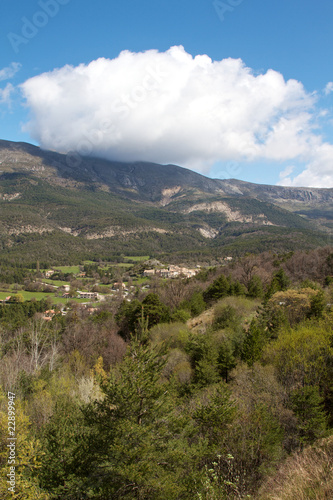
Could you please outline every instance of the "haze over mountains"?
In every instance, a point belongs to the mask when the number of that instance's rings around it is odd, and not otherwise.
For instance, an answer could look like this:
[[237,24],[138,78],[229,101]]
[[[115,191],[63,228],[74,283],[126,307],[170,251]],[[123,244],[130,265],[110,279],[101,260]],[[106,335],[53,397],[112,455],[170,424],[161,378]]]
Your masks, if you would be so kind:
[[71,251],[84,254],[113,251],[158,253],[163,252],[209,252],[221,254],[269,249],[280,251],[328,244],[333,226],[333,189],[317,189],[259,185],[232,179],[212,179],[175,165],[162,165],[144,162],[122,163],[70,154],[66,155],[44,150],[30,144],[0,141],[0,222],[2,253],[14,255],[23,246],[29,252],[38,247],[39,255],[61,260],[61,249],[67,246]]

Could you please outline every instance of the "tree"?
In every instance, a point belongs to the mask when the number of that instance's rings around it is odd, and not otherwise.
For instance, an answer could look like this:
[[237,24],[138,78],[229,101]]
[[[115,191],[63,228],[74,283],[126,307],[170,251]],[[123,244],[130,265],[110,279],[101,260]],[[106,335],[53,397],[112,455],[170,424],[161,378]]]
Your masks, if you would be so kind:
[[240,323],[240,318],[236,310],[233,306],[226,304],[217,304],[214,310],[214,318],[213,325],[214,329],[220,329],[229,328],[235,330],[239,329]]
[[277,271],[274,274],[266,294],[266,299],[268,299],[275,293],[279,291],[283,291],[287,290],[290,283],[290,281],[284,270],[282,268]]
[[61,396],[57,402],[53,414],[48,423],[44,426],[42,434],[42,439],[44,454],[41,470],[39,474],[41,484],[44,489],[52,494],[52,498],[64,498],[68,499],[83,498],[90,491],[86,489],[87,478],[89,478],[91,473],[91,458],[89,455],[89,442],[91,438],[90,429],[85,425],[82,413],[77,403],[68,396]]
[[310,317],[314,317],[318,318],[322,317],[326,306],[326,302],[324,292],[321,290],[319,290],[316,295],[313,296],[310,301],[310,310],[308,316]]
[[[29,328],[27,332],[30,346],[30,361],[31,371],[35,372],[46,363],[49,356],[50,332],[49,326],[43,319],[32,321]],[[53,347],[53,354],[55,357],[55,344]]]
[[169,322],[170,318],[169,308],[163,304],[157,294],[153,293],[149,293],[142,302],[142,305],[145,317],[149,318],[148,319],[148,324],[149,328],[161,322]]
[[218,358],[219,354],[218,347],[211,334],[202,335],[198,334],[191,334],[185,347],[185,351],[189,354],[191,361],[192,367],[194,370],[194,383],[199,387],[204,387],[219,382],[220,378],[218,362]]
[[252,255],[248,255],[244,257],[243,257],[240,262],[241,270],[241,278],[242,282],[248,290],[251,281],[255,275],[259,265],[257,256]]
[[117,371],[113,371],[106,381],[102,381],[101,386],[104,396],[102,400],[90,404],[84,411],[87,424],[92,430],[94,436],[91,440],[89,454],[91,462],[91,471],[85,487],[98,493],[97,498],[129,499],[134,498],[150,498],[175,500],[182,497],[186,490],[184,484],[193,473],[193,466],[190,447],[183,433],[184,424],[182,412],[175,412],[175,402],[161,378],[166,359],[160,348],[153,348],[147,343],[143,344],[133,338],[124,360]]
[[22,294],[20,293],[17,294],[12,296],[11,297],[11,302],[19,303],[23,303],[24,302],[24,298]]
[[252,298],[262,298],[264,293],[262,281],[260,277],[256,275],[253,275],[250,280],[248,284],[248,296]]
[[221,377],[223,377],[226,383],[230,382],[229,381],[229,374],[232,369],[237,365],[236,361],[234,345],[230,339],[225,340],[219,348],[218,360],[218,364]]
[[208,302],[214,301],[227,296],[228,294],[229,296],[230,288],[230,280],[228,280],[223,274],[213,282],[206,290],[203,295],[205,301]]
[[196,405],[197,407],[193,414],[193,417],[198,425],[198,432],[201,433],[203,438],[208,439],[209,445],[210,447],[217,448],[223,444],[229,426],[235,419],[237,411],[237,406],[231,398],[231,393],[228,387],[225,383],[221,382],[205,390],[205,398],[204,402],[199,400]]
[[[310,315],[311,309],[311,301],[319,293],[311,288],[304,288],[306,289],[296,290],[290,289],[286,291],[281,291],[277,292],[270,298],[265,307],[267,322],[270,323],[274,322],[279,316],[284,317],[291,326],[294,326]],[[314,302],[314,308],[316,307]]]
[[324,410],[324,401],[319,392],[319,388],[316,386],[306,386],[293,390],[290,396],[291,407],[297,417],[298,423],[298,427],[301,443],[311,443],[320,438],[325,437],[327,430],[327,416]]
[[276,341],[267,345],[263,356],[266,362],[270,362],[275,367],[278,378],[289,391],[308,385],[321,387],[323,390],[331,384],[330,380],[332,373],[331,361],[333,356],[332,339],[332,324],[313,323],[308,322],[293,329],[282,329]]
[[262,355],[264,347],[268,340],[267,336],[263,328],[255,318],[251,322],[250,327],[245,337],[241,350],[241,356],[242,360],[246,362],[248,366],[252,366],[257,361],[259,361]]
[[189,301],[189,305],[192,316],[197,316],[201,314],[205,309],[206,308],[206,304],[204,300],[203,295],[201,291],[196,291],[198,292],[194,292]]
[[[1,472],[0,483],[0,495],[2,499],[33,500],[47,500],[51,497],[41,488],[37,475],[42,463],[43,453],[39,440],[34,437],[33,432],[30,431],[31,424],[28,417],[23,410],[23,406],[20,400],[15,397],[15,434],[16,438],[14,447],[15,465],[8,464],[9,456],[9,444],[15,442],[8,440],[8,421],[9,413],[6,408],[7,404],[7,397],[0,391],[0,468]],[[14,488],[11,492],[7,491],[9,486],[7,474],[9,474],[11,465],[15,467],[15,484]]]

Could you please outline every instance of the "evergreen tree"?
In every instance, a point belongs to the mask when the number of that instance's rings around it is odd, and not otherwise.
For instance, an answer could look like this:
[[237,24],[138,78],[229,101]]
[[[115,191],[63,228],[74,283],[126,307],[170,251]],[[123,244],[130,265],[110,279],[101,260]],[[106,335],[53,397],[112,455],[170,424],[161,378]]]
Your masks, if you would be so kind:
[[95,498],[129,499],[136,498],[166,499],[191,498],[184,495],[193,488],[194,481],[190,479],[195,473],[196,447],[189,444],[188,435],[191,425],[182,413],[175,411],[177,404],[161,379],[166,359],[162,350],[132,339],[128,352],[118,370],[110,375],[101,385],[104,396],[102,400],[90,404],[85,411],[86,421],[94,434],[90,451],[92,473],[88,479],[87,487],[94,490]]
[[314,317],[318,318],[322,317],[325,309],[326,303],[324,292],[321,289],[317,294],[312,297],[310,303],[310,311],[308,316],[310,317]]
[[248,289],[248,296],[252,298],[262,298],[264,293],[263,286],[262,282],[259,276],[255,275],[253,276],[252,276],[249,282]]
[[149,328],[159,323],[168,322],[170,319],[170,315],[169,308],[164,304],[163,304],[158,295],[154,293],[149,293],[142,302],[142,306],[144,311],[144,315],[148,318],[148,324]]
[[230,293],[230,280],[229,280],[223,275],[222,275],[214,281],[207,289],[204,293],[203,296],[204,296],[204,300],[207,302],[215,301],[221,298],[228,296]]
[[277,271],[274,274],[270,284],[266,293],[265,298],[267,300],[275,293],[279,291],[283,291],[287,290],[290,284],[290,281],[285,272],[282,268]]
[[291,407],[296,415],[298,422],[298,427],[301,443],[311,443],[320,438],[325,436],[327,429],[327,416],[324,410],[324,403],[323,399],[320,395],[318,386],[305,386],[293,391],[290,397],[291,403]]
[[242,352],[241,356],[242,360],[246,362],[249,366],[253,366],[253,364],[261,358],[263,351],[264,347],[267,342],[267,337],[262,327],[254,318],[251,322],[250,328],[246,334],[245,339],[242,346]]
[[90,498],[85,495],[89,493],[86,486],[89,481],[91,470],[91,456],[89,456],[89,440],[91,436],[89,429],[85,426],[82,412],[77,404],[70,397],[64,396],[56,403],[54,412],[49,422],[45,425],[42,435],[42,439],[44,454],[41,470],[39,474],[41,484],[44,489],[52,494],[52,498],[73,500],[80,498]]

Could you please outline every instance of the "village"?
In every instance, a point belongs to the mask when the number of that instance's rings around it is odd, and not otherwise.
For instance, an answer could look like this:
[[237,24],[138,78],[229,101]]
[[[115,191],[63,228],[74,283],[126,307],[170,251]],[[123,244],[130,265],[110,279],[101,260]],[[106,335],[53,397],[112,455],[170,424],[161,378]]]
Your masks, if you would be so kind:
[[[48,308],[38,316],[45,321],[50,321],[57,315],[65,316],[74,307],[85,312],[85,314],[93,314],[101,304],[114,300],[124,300],[130,302],[141,292],[146,292],[151,288],[151,279],[164,281],[178,279],[184,280],[193,278],[201,271],[202,267],[198,265],[194,267],[187,267],[180,265],[164,264],[155,259],[150,259],[134,258],[131,264],[121,263],[116,266],[108,266],[104,263],[87,263],[75,266],[63,266],[44,269],[40,269],[38,264],[36,271],[32,271],[31,277],[21,286],[13,285],[7,288],[3,288],[0,294],[0,304],[6,304],[19,303],[28,300],[38,300],[47,299]],[[225,262],[232,257],[224,257]]]
[[147,269],[143,271],[143,276],[147,277],[158,276],[162,278],[170,279],[179,278],[191,278],[195,276],[199,272],[202,267],[198,266],[194,269],[190,269],[185,267],[181,267],[173,265],[171,265],[166,268],[159,268]]

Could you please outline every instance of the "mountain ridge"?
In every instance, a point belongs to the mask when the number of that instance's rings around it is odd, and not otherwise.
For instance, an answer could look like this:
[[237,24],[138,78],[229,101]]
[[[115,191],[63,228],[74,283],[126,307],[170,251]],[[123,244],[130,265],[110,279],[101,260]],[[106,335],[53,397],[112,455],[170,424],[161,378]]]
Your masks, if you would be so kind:
[[[219,192],[232,195],[238,195],[258,193],[265,193],[269,198],[269,193],[278,193],[282,199],[298,199],[302,201],[309,201],[313,199],[332,201],[333,195],[333,188],[325,188],[301,187],[260,184],[234,179],[226,179],[210,178],[186,168],[172,164],[163,164],[142,161],[128,162],[111,161],[96,157],[83,156],[73,152],[65,154],[49,151],[25,142],[16,142],[0,140],[0,153],[6,150],[18,153],[23,151],[31,156],[40,157],[46,166],[58,168],[61,175],[69,171],[72,175],[79,172],[83,178],[89,173],[93,175],[103,175],[103,167],[112,167],[115,176],[119,181],[123,181],[124,187],[129,183],[130,187],[134,185],[139,189],[147,184],[142,181],[142,173],[150,175],[152,170],[159,170],[160,177],[163,170],[168,170],[167,176],[163,176],[166,187],[173,187],[178,179],[182,179],[191,187],[205,188],[207,192]],[[127,177],[132,176],[134,181],[129,182]],[[176,181],[171,181],[176,175]]]
[[236,252],[253,251],[260,248],[289,249],[299,245],[311,247],[325,244],[332,228],[333,189],[295,188],[254,184],[234,179],[211,179],[200,174],[176,165],[163,165],[143,162],[123,163],[82,156],[72,153],[67,155],[45,150],[31,144],[0,141],[0,229],[3,250],[6,254],[15,253],[22,238],[28,247],[37,241],[52,254],[47,241],[58,239],[66,245],[89,252],[105,252],[109,241],[117,251],[124,251],[128,245],[137,252],[144,251],[146,244],[150,253],[186,251],[221,252]]

